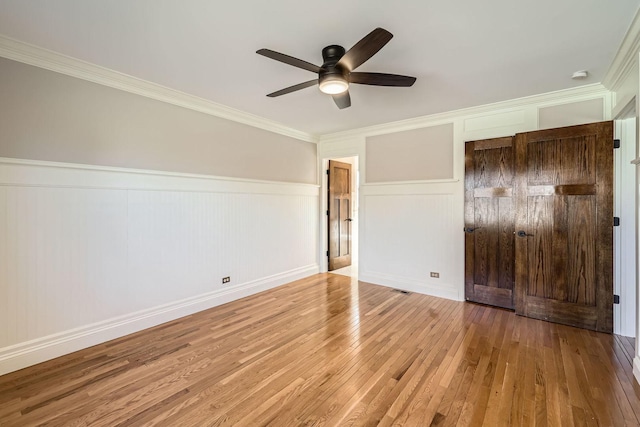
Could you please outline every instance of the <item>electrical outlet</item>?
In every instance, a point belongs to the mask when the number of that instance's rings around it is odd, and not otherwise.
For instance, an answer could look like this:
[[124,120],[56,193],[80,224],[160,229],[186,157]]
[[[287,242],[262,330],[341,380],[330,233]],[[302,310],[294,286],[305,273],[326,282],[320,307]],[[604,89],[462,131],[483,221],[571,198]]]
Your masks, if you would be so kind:
[[430,277],[435,278],[439,278],[439,273],[437,272],[430,272]]
[[230,282],[230,278],[228,275],[227,277],[223,277],[222,280],[222,282],[223,284],[228,283]]

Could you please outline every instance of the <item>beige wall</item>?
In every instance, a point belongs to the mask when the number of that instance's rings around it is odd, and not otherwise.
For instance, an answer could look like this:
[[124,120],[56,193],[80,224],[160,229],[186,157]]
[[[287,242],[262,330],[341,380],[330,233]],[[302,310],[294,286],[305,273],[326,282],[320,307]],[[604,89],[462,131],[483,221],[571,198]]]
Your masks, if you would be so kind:
[[453,124],[445,124],[412,130],[368,137],[366,139],[366,183],[421,180],[444,179],[453,178]]
[[539,129],[546,129],[598,122],[604,120],[604,111],[603,98],[595,99],[546,107],[541,107],[538,112],[539,125]]
[[64,162],[267,180],[316,184],[316,144],[300,141],[289,137],[89,82],[5,59],[0,59],[0,157]]

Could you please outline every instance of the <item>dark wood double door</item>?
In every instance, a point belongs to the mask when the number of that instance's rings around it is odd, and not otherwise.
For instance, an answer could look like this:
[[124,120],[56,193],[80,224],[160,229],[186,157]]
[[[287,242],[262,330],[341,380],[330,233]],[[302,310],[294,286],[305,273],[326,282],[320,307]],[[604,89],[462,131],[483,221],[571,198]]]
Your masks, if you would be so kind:
[[521,315],[609,333],[613,330],[613,198],[613,126],[612,121],[592,124],[518,134],[512,137],[467,142],[465,154],[465,291],[467,300],[513,309]]

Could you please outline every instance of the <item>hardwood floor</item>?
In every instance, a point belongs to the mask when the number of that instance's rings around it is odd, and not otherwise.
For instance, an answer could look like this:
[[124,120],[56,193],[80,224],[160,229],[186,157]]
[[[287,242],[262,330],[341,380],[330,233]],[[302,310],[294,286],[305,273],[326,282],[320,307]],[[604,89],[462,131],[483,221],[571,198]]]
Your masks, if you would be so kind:
[[563,426],[637,426],[640,418],[640,390],[633,378],[631,365],[634,353],[633,340],[516,316],[511,311],[413,294],[406,294],[332,274],[321,274],[0,377],[0,426],[138,426],[142,425],[191,426],[401,425],[518,426],[534,425]]

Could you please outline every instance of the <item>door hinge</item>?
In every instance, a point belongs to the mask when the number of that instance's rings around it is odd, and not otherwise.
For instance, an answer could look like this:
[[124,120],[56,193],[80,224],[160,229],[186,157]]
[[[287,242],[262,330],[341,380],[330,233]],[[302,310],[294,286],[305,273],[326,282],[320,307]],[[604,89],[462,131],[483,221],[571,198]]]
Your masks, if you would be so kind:
[[329,257],[329,252],[327,249],[326,254],[326,256]]
[[613,302],[615,304],[620,304],[620,296],[618,295],[614,295]]
[[617,227],[618,226],[620,226],[620,218],[618,217],[614,217],[613,220],[613,225]]
[[329,175],[329,170],[326,170],[326,174]]
[[614,149],[616,149],[620,148],[620,139],[614,139]]
[[327,216],[329,216],[329,210],[327,210],[326,213]]

